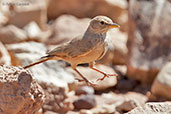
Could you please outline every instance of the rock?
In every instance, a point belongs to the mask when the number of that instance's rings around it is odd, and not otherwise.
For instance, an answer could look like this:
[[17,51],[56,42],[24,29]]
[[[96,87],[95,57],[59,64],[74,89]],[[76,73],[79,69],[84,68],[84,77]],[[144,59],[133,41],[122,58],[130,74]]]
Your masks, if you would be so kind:
[[[58,63],[59,62],[53,61],[47,61],[47,62],[37,65],[34,66],[30,68],[30,70],[33,74],[36,80],[40,83],[44,83],[53,84],[58,87],[63,87],[67,89],[68,89],[68,83],[73,82],[74,80],[73,76],[64,70]],[[12,61],[13,65],[27,65],[37,61],[41,58],[39,57],[45,56],[46,50],[46,49],[45,45],[41,43],[31,42],[25,42],[27,43],[12,44],[7,46],[11,53],[12,59],[13,57]]]
[[78,36],[84,34],[84,33],[88,26],[90,19],[87,18],[79,19],[71,15],[63,15],[57,18],[52,26],[53,33],[52,35],[47,41],[48,44],[57,44],[69,41]]
[[[7,24],[8,18],[3,14],[4,13],[0,11],[0,27],[3,25]],[[1,7],[0,10],[2,10]]]
[[153,94],[157,96],[161,96],[167,98],[167,99],[171,99],[171,93],[170,95],[171,87],[171,82],[170,84],[171,80],[171,70],[170,72],[171,66],[171,62],[168,62],[161,70],[157,76],[154,82],[153,82],[151,90]]
[[[111,87],[115,86],[117,83],[117,81],[116,76],[111,76],[113,77],[106,78],[102,81],[97,81],[97,82],[95,81],[99,78],[101,78],[104,76],[98,72],[93,70],[89,68],[83,67],[77,67],[77,68],[88,80],[92,81],[98,85],[96,87],[92,87],[96,90],[104,90]],[[97,65],[96,67],[100,70],[101,70],[109,74],[115,74],[115,71],[110,67],[103,65]],[[81,77],[74,71],[72,70],[74,69],[68,68],[67,71],[73,73],[73,74],[76,78],[81,79]],[[76,88],[82,85],[86,85],[86,83],[84,82],[76,82],[73,84],[77,87],[74,88]]]
[[[81,18],[90,17],[90,18],[94,17],[98,15],[104,15],[108,16],[116,21],[120,15],[122,15],[127,7],[127,2],[125,0],[121,0],[117,2],[109,0],[85,0],[87,1],[81,0],[71,0],[73,1],[67,0],[48,0],[48,7],[47,9],[48,19],[54,19],[61,15],[62,14],[70,14]],[[114,14],[113,12],[114,10]]]
[[[23,5],[14,5],[14,8],[10,10],[9,15],[9,23],[12,24],[16,25],[18,27],[22,28],[26,25],[32,21],[34,21],[38,24],[41,29],[45,29],[46,28],[47,16],[46,11],[47,13],[46,9],[47,11],[46,1],[37,0],[35,1],[29,0],[27,1],[20,2],[12,1],[15,3],[19,4],[23,3]],[[25,7],[28,6],[30,7]]]
[[12,65],[11,64],[11,59],[9,54],[5,46],[0,42],[0,64]]
[[100,59],[100,63],[111,64],[111,60],[113,64],[117,65],[121,65],[126,64],[126,59],[128,51],[127,44],[126,45],[127,41],[128,36],[127,33],[122,32],[118,29],[112,29],[108,32],[108,36],[109,38],[111,43],[109,45],[109,49],[107,53],[102,59],[101,61]]
[[46,112],[42,114],[58,114],[58,113],[50,111],[46,111]]
[[129,79],[125,79],[125,77],[121,77],[121,78],[118,82],[117,87],[116,85],[117,90],[124,92],[130,91],[134,89],[137,84],[135,80]]
[[132,0],[130,1],[129,2],[129,25],[128,44],[129,53],[127,59],[128,57],[128,64],[127,62],[128,69],[127,74],[128,76],[136,79],[142,81],[140,82],[151,84],[159,71],[160,68],[169,61],[171,60],[171,37],[170,39],[171,34],[170,29],[171,31],[171,19],[170,21],[171,16],[170,13],[171,5],[169,0],[157,0],[159,1],[151,0],[145,0],[141,1],[137,0]]
[[[130,110],[130,109],[135,107],[136,106],[140,106],[144,104],[148,100],[146,96],[142,94],[134,92],[129,92],[125,94],[126,93],[120,94],[122,93],[117,94],[113,92],[107,92],[109,93],[95,94],[96,104],[97,105],[93,108],[89,109],[83,109],[79,110],[79,112],[76,110],[70,111],[66,114],[117,114],[124,113],[124,110],[122,109],[128,110]],[[120,109],[121,109],[123,110],[119,110],[120,112],[116,111],[119,109],[120,106]],[[124,107],[124,105],[126,105],[129,107]],[[74,99],[73,97],[72,99]]]
[[146,103],[144,106],[140,106],[134,109],[127,113],[125,114],[162,114],[160,113],[164,114],[168,114],[171,112],[171,108],[170,108],[171,106],[171,102],[156,102],[158,103],[153,102],[149,102],[150,103]]
[[9,26],[2,27],[0,30],[0,41],[5,44],[16,43],[23,41],[25,41],[27,39],[27,35],[26,35],[25,31],[21,30],[23,29],[17,28],[18,27],[11,25],[7,25]]
[[77,95],[88,94],[94,94],[94,89],[92,87],[88,86],[84,86],[80,87],[75,90],[75,94]]
[[67,92],[65,88],[55,86],[54,84],[41,83],[41,85],[45,92],[46,98],[46,99],[43,106],[42,107],[44,113],[45,111],[45,114],[47,113],[48,114],[52,114],[50,113],[54,114],[50,111],[61,113],[59,114],[65,114],[67,111],[75,109],[74,108],[72,104],[72,102],[70,102],[66,101],[68,97],[67,96]]
[[30,114],[38,112],[42,105],[44,100],[44,93],[42,89],[32,77],[32,76],[28,71],[23,69],[20,67],[11,67],[3,65],[1,65],[0,68],[0,102],[0,113],[7,114],[20,114],[18,113],[26,114]]
[[136,102],[133,100],[129,100],[122,102],[118,107],[117,105],[116,110],[119,112],[126,112],[130,111],[136,107],[138,106],[137,102]]
[[132,92],[127,92],[124,96],[123,94],[124,100],[125,101],[127,101],[132,100],[136,102],[137,106],[142,105],[146,103],[148,99],[146,95],[140,93]]
[[78,99],[73,102],[75,109],[79,110],[82,109],[90,109],[96,106],[96,103],[94,95],[88,94],[90,95],[83,95]]
[[43,32],[35,22],[31,22],[25,26],[24,25],[24,29],[26,32],[29,40],[34,40],[42,42],[46,41],[51,34],[51,30],[44,30]]
[[126,64],[126,58],[128,51],[127,44],[126,46],[128,36],[127,33],[125,33],[118,30],[120,29],[114,29],[116,30],[112,30],[109,32],[109,36],[110,35],[112,40],[111,40],[114,47],[113,51],[114,57],[112,62],[114,63],[112,64]]

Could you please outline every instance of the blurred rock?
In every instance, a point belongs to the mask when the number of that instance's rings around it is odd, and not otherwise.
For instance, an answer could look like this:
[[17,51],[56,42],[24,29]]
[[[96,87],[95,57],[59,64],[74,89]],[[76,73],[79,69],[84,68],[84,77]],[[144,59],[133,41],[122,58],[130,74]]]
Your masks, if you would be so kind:
[[[92,81],[98,85],[96,87],[92,87],[96,90],[104,90],[111,87],[115,86],[117,83],[117,81],[116,76],[112,76],[108,78],[106,78],[102,81],[97,81],[97,82],[95,81],[99,78],[101,78],[104,76],[98,72],[86,67],[77,67],[77,68],[80,72],[82,74],[90,81]],[[115,71],[110,67],[102,65],[97,65],[96,68],[98,68],[98,69],[103,71],[109,74],[115,74]],[[81,77],[74,71],[72,70],[74,69],[68,68],[67,71],[73,73],[73,74],[76,78],[81,79]],[[74,88],[77,88],[82,85],[86,85],[86,83],[84,82],[74,82],[76,83],[72,83],[77,87]],[[73,86],[72,84],[69,86]]]
[[128,37],[127,33],[122,32],[118,29],[112,29],[108,32],[108,36],[109,38],[107,39],[111,40],[108,42],[112,42],[109,45],[109,49],[107,53],[102,59],[101,61],[100,59],[100,63],[111,64],[111,60],[113,64],[118,65],[118,64],[121,65],[126,64],[126,59],[128,51],[127,44],[126,46],[127,41],[127,37]]
[[157,103],[153,102],[148,102],[150,103],[146,103],[144,106],[140,106],[134,109],[127,113],[125,114],[168,114],[171,112],[171,108],[170,108],[171,106],[171,102],[159,102]]
[[129,52],[128,61],[127,66],[128,64],[128,73],[127,71],[128,76],[136,79],[139,80],[144,83],[152,83],[160,68],[166,63],[171,60],[171,31],[170,33],[171,27],[171,19],[170,21],[171,15],[170,16],[171,10],[171,5],[169,0],[156,0],[158,1],[153,0],[149,1],[150,0],[145,0],[141,1],[137,0],[133,0],[129,1],[129,33],[128,46]]
[[[47,62],[37,65],[34,66],[30,68],[30,70],[33,74],[36,80],[41,83],[53,84],[58,87],[63,87],[67,89],[68,89],[67,84],[74,81],[74,79],[72,75],[67,72],[59,65],[57,61],[47,61]],[[45,56],[46,50],[46,48],[44,44],[33,42],[25,42],[27,43],[12,44],[7,46],[11,53],[12,59],[12,64],[15,65],[27,65],[37,61],[41,58],[39,57]]]
[[[114,113],[119,114],[124,112],[123,108],[124,109],[129,110],[128,108],[130,108],[130,109],[134,107],[135,106],[143,105],[147,100],[147,97],[145,95],[136,93],[134,92],[129,92],[126,94],[118,94],[111,92],[107,93],[103,93],[100,95],[95,95],[95,96],[97,103],[96,107],[93,108],[88,110],[84,109],[80,110],[80,113],[83,114],[116,114]],[[119,112],[115,109],[119,109],[118,107],[122,107],[120,109],[123,109],[118,111],[121,111]],[[128,107],[125,107],[121,104],[127,104]],[[127,102],[129,103],[126,103]]]
[[129,100],[122,102],[118,107],[117,105],[116,110],[119,112],[126,112],[130,111],[136,107],[138,106],[137,102],[136,102],[133,100]]
[[25,41],[27,38],[26,32],[24,30],[20,29],[15,26],[11,25],[10,25],[0,28],[0,41],[5,44],[16,43],[23,41]]
[[77,95],[88,94],[94,94],[94,89],[92,87],[88,86],[84,86],[80,87],[75,90],[75,94]]
[[127,66],[125,65],[115,65],[115,68],[117,72],[118,72],[123,76],[125,76],[127,72]]
[[58,113],[50,111],[46,111],[46,112],[42,114],[58,114]]
[[108,16],[116,21],[120,15],[124,12],[127,7],[127,2],[124,0],[117,1],[111,0],[85,0],[87,1],[81,0],[47,0],[49,2],[47,10],[48,18],[49,19],[54,19],[61,15],[62,14],[70,14],[80,18],[89,17],[91,18],[98,15],[104,15]]
[[[133,103],[137,103],[133,106],[137,106],[144,105],[146,103],[148,99],[146,95],[140,93],[134,92],[128,92],[122,96],[124,97],[124,102],[131,101],[133,101]],[[122,102],[121,104],[123,104]]]
[[90,94],[89,95],[85,95],[79,96],[81,97],[73,102],[75,109],[79,110],[82,109],[90,109],[96,106],[96,103],[94,95]]
[[152,83],[152,88],[151,90],[153,94],[157,96],[161,96],[171,100],[171,82],[170,84],[171,80],[171,62],[168,62],[161,70],[157,76],[153,84]]
[[[11,2],[18,4],[24,4],[22,5],[15,5],[14,4],[13,9],[10,10],[9,15],[9,23],[12,24],[13,24],[21,28],[22,28],[26,25],[32,21],[34,21],[38,24],[41,29],[42,29],[46,28],[47,16],[47,5],[45,0],[44,1],[40,0],[32,1],[34,0],[20,1],[16,1],[12,0]],[[10,5],[7,6],[11,7]]]
[[28,25],[24,26],[24,29],[26,32],[29,40],[33,40],[42,42],[46,41],[51,34],[52,33],[51,30],[46,30],[42,31],[37,24],[38,23],[32,22],[31,21]]
[[9,54],[5,46],[0,42],[0,64],[11,65],[11,59]]
[[8,19],[3,13],[2,11],[1,13],[1,6],[0,9],[0,27],[3,25],[7,24]]
[[[45,111],[45,114],[53,114],[51,111],[60,113],[61,114],[65,114],[67,111],[72,110],[73,110],[74,107],[72,106],[72,102],[66,102],[67,96],[67,92],[64,88],[55,86],[56,85],[51,84],[41,83],[41,85],[45,92],[46,98],[46,99],[42,107],[44,113]],[[55,112],[54,114],[57,114]]]
[[0,102],[0,113],[7,114],[20,114],[18,113],[25,114],[30,114],[38,112],[42,105],[45,97],[42,89],[33,79],[31,74],[26,70],[25,70],[20,67],[11,67],[3,65],[1,66],[0,67]]
[[116,85],[117,90],[121,91],[122,92],[130,91],[134,89],[137,84],[135,80],[129,79],[125,79],[125,77],[121,77],[121,78],[118,82],[117,87]]
[[114,55],[113,62],[112,60],[113,64],[126,64],[126,58],[128,51],[127,44],[126,46],[128,36],[127,33],[125,33],[118,30],[120,29],[113,29],[108,33],[110,34],[112,43],[114,47],[113,53]]
[[83,35],[88,26],[90,19],[87,18],[79,19],[71,15],[63,15],[57,18],[52,26],[53,35],[52,33],[52,35],[47,41],[48,44],[57,44],[72,40],[74,38],[80,35]]

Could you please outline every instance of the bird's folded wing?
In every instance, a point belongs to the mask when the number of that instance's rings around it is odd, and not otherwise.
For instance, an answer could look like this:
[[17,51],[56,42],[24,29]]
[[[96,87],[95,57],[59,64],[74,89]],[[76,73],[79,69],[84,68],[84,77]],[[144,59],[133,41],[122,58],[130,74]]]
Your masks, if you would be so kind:
[[92,45],[93,42],[83,41],[80,37],[76,37],[78,38],[75,38],[71,41],[67,43],[60,45],[53,50],[47,53],[47,54],[51,56],[66,57],[74,57],[83,56],[91,52],[94,47],[93,43]]

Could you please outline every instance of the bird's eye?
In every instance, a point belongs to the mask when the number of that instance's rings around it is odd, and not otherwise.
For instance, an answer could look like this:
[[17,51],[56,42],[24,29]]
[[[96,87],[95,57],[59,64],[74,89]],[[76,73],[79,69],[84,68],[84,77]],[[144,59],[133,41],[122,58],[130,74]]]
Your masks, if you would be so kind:
[[105,24],[104,21],[100,21],[100,22],[102,25]]

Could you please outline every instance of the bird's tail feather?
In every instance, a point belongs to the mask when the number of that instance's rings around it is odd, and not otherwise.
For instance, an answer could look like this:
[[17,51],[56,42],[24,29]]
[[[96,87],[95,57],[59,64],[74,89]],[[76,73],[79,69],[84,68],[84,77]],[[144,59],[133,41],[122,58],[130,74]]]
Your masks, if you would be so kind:
[[43,57],[42,56],[41,60],[38,61],[28,65],[23,67],[25,69],[26,69],[33,66],[44,62],[53,58]]

